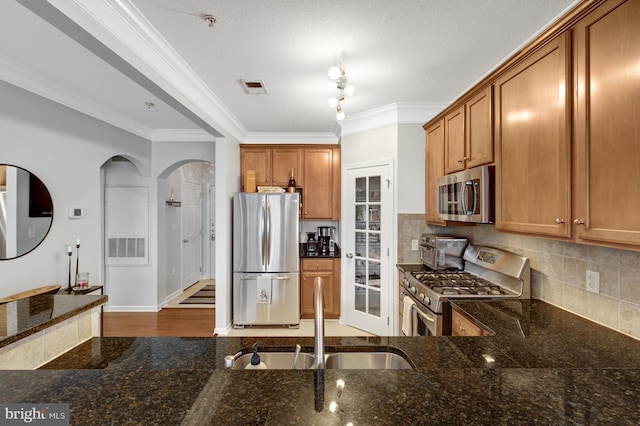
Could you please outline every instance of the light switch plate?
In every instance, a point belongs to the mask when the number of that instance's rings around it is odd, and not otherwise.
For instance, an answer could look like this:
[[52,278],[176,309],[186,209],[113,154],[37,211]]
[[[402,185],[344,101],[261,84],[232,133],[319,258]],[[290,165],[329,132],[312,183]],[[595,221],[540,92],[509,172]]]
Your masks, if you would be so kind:
[[588,270],[586,272],[586,290],[590,292],[597,293],[599,293],[599,272],[596,272]]
[[415,240],[415,239],[411,241],[411,250],[414,251],[418,251],[418,240]]

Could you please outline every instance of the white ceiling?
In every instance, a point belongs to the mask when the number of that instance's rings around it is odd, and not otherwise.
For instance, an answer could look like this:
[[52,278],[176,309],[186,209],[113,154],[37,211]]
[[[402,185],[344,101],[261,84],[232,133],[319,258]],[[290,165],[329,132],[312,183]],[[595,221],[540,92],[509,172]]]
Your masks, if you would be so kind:
[[[0,78],[33,91],[147,137],[159,129],[194,129],[201,128],[168,105],[180,106],[224,135],[230,122],[246,135],[257,133],[335,134],[339,129],[326,99],[337,94],[335,84],[327,78],[327,70],[344,54],[344,66],[350,81],[357,87],[355,96],[342,103],[348,119],[393,103],[441,104],[451,102],[567,9],[577,0],[268,0],[56,0],[47,0],[157,85],[140,86],[100,58],[17,2],[4,0],[0,6]],[[150,35],[156,44],[145,49],[156,50],[160,63],[141,56],[131,34]],[[247,95],[238,80],[264,80],[268,95]],[[107,16],[104,5],[128,15],[127,27]],[[219,22],[211,29],[202,18],[202,14],[213,14]],[[45,0],[19,0],[28,6]],[[143,104],[149,100],[157,106],[150,110]],[[170,78],[172,72],[187,78]]]

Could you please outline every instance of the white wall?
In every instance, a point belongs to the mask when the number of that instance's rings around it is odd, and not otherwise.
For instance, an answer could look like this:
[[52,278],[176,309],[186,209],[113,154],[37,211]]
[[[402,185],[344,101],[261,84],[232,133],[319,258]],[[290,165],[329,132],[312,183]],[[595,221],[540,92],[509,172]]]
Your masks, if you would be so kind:
[[[67,245],[74,245],[77,238],[81,240],[80,268],[91,273],[94,282],[102,280],[101,261],[102,223],[101,167],[104,162],[113,156],[123,154],[136,159],[142,167],[148,170],[151,157],[151,143],[143,139],[6,83],[0,80],[0,162],[20,166],[34,173],[45,183],[53,199],[54,215],[51,229],[46,239],[32,252],[17,259],[0,262],[0,297],[37,287],[57,283],[66,285],[68,257],[66,251]],[[77,220],[68,220],[67,211],[72,206],[84,208],[84,218]]]
[[233,193],[239,190],[240,172],[240,158],[239,141],[231,138],[227,138],[223,140],[218,140],[216,144],[216,194],[216,269],[215,273],[216,285],[216,322],[215,333],[223,335],[229,331],[232,321],[232,302],[231,298],[232,280],[232,207]]
[[425,135],[422,124],[400,124],[398,127],[397,182],[396,190],[395,194],[398,199],[398,209],[397,213],[424,213],[425,203],[425,190],[424,186],[425,164]]

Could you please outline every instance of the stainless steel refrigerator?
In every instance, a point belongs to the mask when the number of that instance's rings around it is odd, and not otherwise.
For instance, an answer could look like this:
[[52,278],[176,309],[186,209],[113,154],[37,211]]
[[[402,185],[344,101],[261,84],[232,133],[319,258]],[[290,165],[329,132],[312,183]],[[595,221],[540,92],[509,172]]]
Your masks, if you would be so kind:
[[239,328],[249,325],[298,325],[300,318],[299,242],[299,197],[297,193],[235,193],[234,197],[233,224],[233,317],[234,327]]

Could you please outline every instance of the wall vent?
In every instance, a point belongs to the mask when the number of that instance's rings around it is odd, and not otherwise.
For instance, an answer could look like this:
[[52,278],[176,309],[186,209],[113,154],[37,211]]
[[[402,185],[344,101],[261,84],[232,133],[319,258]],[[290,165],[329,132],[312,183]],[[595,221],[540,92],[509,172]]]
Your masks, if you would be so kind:
[[246,93],[251,94],[268,94],[265,84],[262,80],[256,80],[250,81],[242,79],[240,81],[243,88]]
[[142,258],[146,256],[146,242],[144,238],[108,238],[108,258]]

